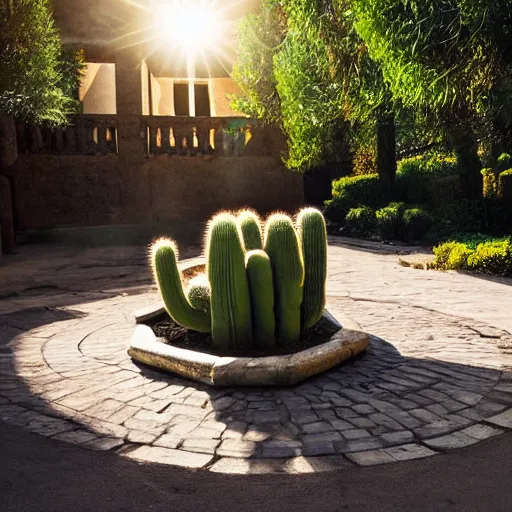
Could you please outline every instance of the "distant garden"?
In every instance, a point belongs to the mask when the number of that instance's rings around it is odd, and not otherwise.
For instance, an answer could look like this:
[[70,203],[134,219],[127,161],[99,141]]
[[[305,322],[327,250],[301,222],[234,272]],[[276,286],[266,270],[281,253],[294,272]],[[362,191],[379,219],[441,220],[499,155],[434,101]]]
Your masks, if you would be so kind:
[[512,41],[512,13],[508,0],[435,0],[431,2],[399,0],[264,0],[259,11],[245,18],[239,28],[239,53],[234,75],[243,93],[232,100],[238,111],[280,126],[288,139],[288,150],[284,158],[287,167],[313,175],[329,169],[333,195],[324,202],[330,233],[386,241],[394,240],[435,245],[435,267],[468,270],[512,276]]

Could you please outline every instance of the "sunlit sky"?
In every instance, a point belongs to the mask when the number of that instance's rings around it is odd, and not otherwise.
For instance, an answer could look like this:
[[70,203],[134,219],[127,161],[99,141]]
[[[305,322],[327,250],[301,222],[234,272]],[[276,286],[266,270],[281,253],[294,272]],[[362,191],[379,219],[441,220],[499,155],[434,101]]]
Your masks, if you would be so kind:
[[145,59],[157,56],[161,66],[165,67],[166,63],[186,67],[189,77],[198,64],[204,66],[211,77],[210,66],[219,64],[229,71],[235,56],[234,48],[237,20],[257,3],[255,0],[119,0],[140,10],[140,18],[144,21],[138,30],[121,36],[116,42],[121,46],[133,46],[140,45],[143,49]]

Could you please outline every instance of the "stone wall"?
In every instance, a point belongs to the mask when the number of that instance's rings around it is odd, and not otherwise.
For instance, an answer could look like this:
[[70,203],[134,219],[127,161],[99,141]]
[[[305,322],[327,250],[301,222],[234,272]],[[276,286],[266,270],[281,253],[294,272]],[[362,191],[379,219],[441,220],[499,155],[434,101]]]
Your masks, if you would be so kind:
[[11,177],[14,190],[14,209],[18,229],[130,224],[163,224],[181,221],[203,221],[220,209],[250,206],[263,213],[276,209],[294,211],[303,204],[302,176],[288,171],[272,156],[216,157],[187,157],[162,155],[151,158],[126,159],[118,155],[87,156],[83,155],[38,155],[20,155],[18,169]]

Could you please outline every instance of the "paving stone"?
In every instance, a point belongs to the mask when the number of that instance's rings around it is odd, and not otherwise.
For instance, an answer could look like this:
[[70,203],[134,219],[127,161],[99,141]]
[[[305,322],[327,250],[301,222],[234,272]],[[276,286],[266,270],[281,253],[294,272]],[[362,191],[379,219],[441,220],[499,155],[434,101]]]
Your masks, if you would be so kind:
[[285,473],[294,474],[319,473],[323,472],[334,471],[353,467],[352,463],[342,456],[316,456],[312,457],[304,456],[293,458],[287,461],[284,466]]
[[501,434],[505,431],[483,424],[477,424],[466,428],[460,431],[463,433],[478,440],[484,440]]
[[90,432],[83,430],[76,430],[74,431],[70,431],[58,434],[52,438],[55,439],[66,442],[72,444],[80,445],[96,439],[97,437],[96,435]]
[[216,452],[217,456],[228,457],[233,457],[248,458],[253,456],[256,452],[257,444],[253,442],[245,441],[234,439],[227,439],[222,441]]
[[334,443],[335,449],[340,453],[349,453],[362,451],[371,450],[384,447],[384,443],[379,438],[373,437],[358,439],[354,440],[350,440],[338,443]]
[[436,414],[426,409],[415,409],[408,411],[408,415],[409,414],[427,423],[431,423],[433,422],[442,420],[442,418]]
[[356,427],[365,429],[368,428],[372,428],[376,426],[374,422],[373,422],[367,418],[350,418],[350,422]]
[[314,423],[319,421],[319,419],[318,415],[314,412],[307,412],[305,411],[302,415],[299,411],[299,413],[295,413],[291,414],[291,419],[295,424],[300,425],[304,425],[310,423]]
[[175,450],[161,447],[151,446],[142,446],[128,453],[121,454],[128,458],[141,461],[173,465],[182,467],[199,469],[203,467],[212,460],[212,455],[190,452],[182,450]]
[[376,411],[373,407],[367,404],[357,404],[352,406],[352,409],[358,413],[367,415],[370,414],[375,413]]
[[185,436],[197,428],[200,422],[196,420],[179,420],[173,419],[170,425],[166,428],[166,433],[175,436],[183,437]]
[[126,437],[126,441],[133,443],[142,444],[152,444],[159,436],[159,434],[149,433],[151,432],[146,432],[138,430],[130,430]]
[[317,422],[315,423],[307,424],[302,426],[301,429],[305,434],[319,434],[327,432],[333,432],[333,427],[330,423],[326,422]]
[[244,441],[261,442],[266,440],[271,437],[271,433],[263,430],[257,427],[250,427],[247,431],[242,438]]
[[486,422],[502,427],[509,429],[512,429],[512,408],[501,413],[486,419]]
[[385,414],[381,413],[376,413],[368,416],[368,418],[376,424],[385,427],[389,429],[398,431],[403,430],[403,426]]
[[280,416],[279,411],[262,411],[256,410],[253,417],[252,421],[256,424],[264,425],[265,424],[278,424],[280,421]]
[[465,447],[474,444],[478,442],[478,440],[463,433],[459,431],[447,435],[434,438],[428,439],[423,442],[432,448],[442,450],[446,450],[448,451]]
[[73,430],[77,428],[76,425],[64,420],[53,418],[41,416],[37,419],[33,420],[25,427],[30,431],[44,436],[49,437],[65,432]]
[[279,458],[292,457],[301,455],[302,442],[294,441],[276,441],[272,440],[270,441],[265,441],[261,446],[261,453],[263,458]]
[[153,442],[153,445],[163,447],[174,449],[178,447],[182,441],[182,438],[179,436],[168,434],[164,434]]
[[188,451],[201,453],[214,454],[216,449],[220,443],[220,439],[210,439],[198,438],[196,439],[186,439],[182,445],[182,449]]
[[122,439],[106,437],[102,437],[88,442],[83,445],[89,449],[97,451],[108,451],[120,446],[125,443]]
[[380,436],[385,443],[389,445],[393,445],[412,442],[414,440],[414,436],[412,432],[407,430],[405,431],[401,431],[386,433]]
[[209,468],[210,471],[215,473],[236,474],[266,474],[285,473],[285,462],[278,459],[241,459],[226,457],[222,457]]
[[398,446],[394,446],[389,448],[384,449],[385,452],[393,457],[396,461],[402,461],[416,459],[436,455],[436,452],[424,446],[417,444],[412,443]]
[[370,466],[396,462],[394,458],[383,450],[372,450],[368,451],[351,453],[347,453],[346,457],[350,460],[361,466]]
[[342,431],[346,430],[353,429],[353,425],[347,421],[342,420],[338,419],[334,419],[329,421],[333,428],[338,431]]
[[352,440],[366,438],[371,437],[371,435],[367,430],[363,429],[353,429],[351,430],[344,430],[342,433],[343,437],[348,440]]

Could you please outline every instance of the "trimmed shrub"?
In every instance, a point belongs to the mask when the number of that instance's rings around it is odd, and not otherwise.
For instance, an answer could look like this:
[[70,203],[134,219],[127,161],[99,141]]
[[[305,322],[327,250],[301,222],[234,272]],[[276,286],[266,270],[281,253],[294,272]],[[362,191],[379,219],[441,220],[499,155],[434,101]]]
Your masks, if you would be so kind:
[[411,241],[415,240],[419,240],[423,238],[429,230],[432,225],[434,220],[432,215],[424,209],[418,208],[405,209],[402,216],[406,239]]
[[354,208],[349,211],[345,219],[345,227],[342,233],[355,237],[365,237],[370,236],[374,233],[376,224],[375,213],[370,207],[365,206],[358,208]]
[[405,205],[402,203],[391,203],[390,205],[375,212],[377,230],[380,237],[384,239],[395,239],[400,238],[400,233],[404,233],[402,217],[402,214],[405,209]]
[[398,163],[396,180],[397,194],[400,199],[408,203],[417,204],[427,203],[438,204],[453,200],[460,195],[460,182],[456,158],[442,153],[435,152],[409,158],[403,159]]
[[512,277],[512,239],[510,238],[489,240],[488,237],[479,235],[472,239],[469,238],[464,241],[452,241],[441,244],[434,248],[434,252],[435,258],[432,264],[433,268],[448,270],[469,270],[482,273],[495,275]]
[[383,200],[378,176],[377,174],[345,177],[333,181],[332,186],[333,199],[325,203],[324,215],[329,221],[342,223],[350,210],[362,206],[368,206],[374,208],[383,206]]

